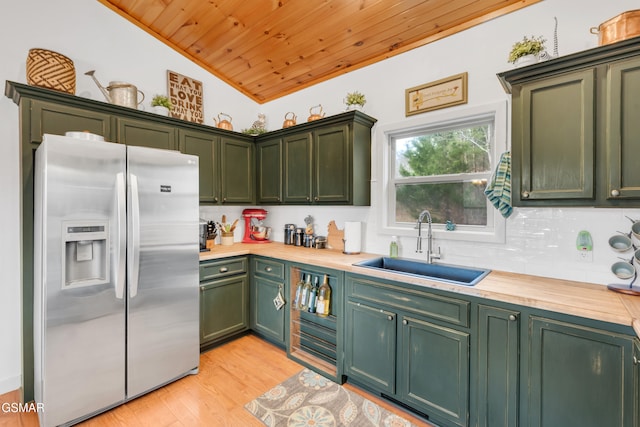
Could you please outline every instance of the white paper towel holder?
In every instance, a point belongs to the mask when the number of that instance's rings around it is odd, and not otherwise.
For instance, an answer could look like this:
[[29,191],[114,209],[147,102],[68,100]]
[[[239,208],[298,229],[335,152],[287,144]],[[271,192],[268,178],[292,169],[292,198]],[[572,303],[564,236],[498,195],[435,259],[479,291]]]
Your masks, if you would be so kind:
[[[361,243],[362,223],[359,221],[352,222],[345,222],[344,232],[343,239],[343,253],[349,255],[353,255],[360,254],[361,248]],[[348,246],[347,241],[351,242]],[[355,243],[351,241],[352,239]]]

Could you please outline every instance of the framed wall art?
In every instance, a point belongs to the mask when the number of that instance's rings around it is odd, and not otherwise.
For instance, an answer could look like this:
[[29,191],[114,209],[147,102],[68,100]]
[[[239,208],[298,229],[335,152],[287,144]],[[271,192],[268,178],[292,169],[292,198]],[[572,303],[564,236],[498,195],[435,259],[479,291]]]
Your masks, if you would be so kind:
[[467,82],[468,72],[455,75],[422,85],[406,89],[405,94],[405,98],[406,116],[423,113],[425,112],[467,103]]
[[173,117],[189,121],[202,124],[204,123],[203,103],[203,87],[202,82],[196,80],[169,70],[167,70],[167,86],[169,97],[173,106],[170,112],[171,117]]

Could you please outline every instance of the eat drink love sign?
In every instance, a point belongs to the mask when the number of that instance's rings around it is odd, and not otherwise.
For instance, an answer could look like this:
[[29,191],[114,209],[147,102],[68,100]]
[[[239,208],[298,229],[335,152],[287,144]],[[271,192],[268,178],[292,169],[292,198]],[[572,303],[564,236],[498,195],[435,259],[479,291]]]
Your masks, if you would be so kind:
[[167,81],[169,97],[173,106],[170,116],[201,124],[204,123],[203,106],[203,87],[201,82],[169,70],[167,70]]

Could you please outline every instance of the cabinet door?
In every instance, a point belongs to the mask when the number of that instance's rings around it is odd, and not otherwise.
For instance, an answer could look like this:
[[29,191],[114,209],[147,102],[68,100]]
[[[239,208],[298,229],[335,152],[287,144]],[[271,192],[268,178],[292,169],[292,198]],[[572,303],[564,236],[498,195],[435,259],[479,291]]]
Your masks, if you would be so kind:
[[640,427],[640,342],[637,338],[634,341],[634,354],[633,358],[634,366],[634,395],[633,399],[635,407],[634,410],[634,420],[633,427]]
[[277,139],[260,142],[256,147],[257,187],[257,204],[277,204],[282,202],[282,179],[283,175],[282,162],[282,139]]
[[251,284],[252,294],[251,296],[252,300],[251,318],[252,328],[261,334],[278,344],[284,346],[285,342],[285,312],[288,306],[286,306],[278,310],[275,306],[273,301],[279,293],[284,297],[285,294],[283,282],[268,279],[257,276],[254,276]]
[[469,334],[422,320],[405,316],[402,320],[398,352],[400,361],[398,369],[398,395],[410,405],[434,417],[459,426],[467,426],[469,418]]
[[640,129],[640,102],[638,96],[640,92],[640,59],[636,58],[629,60],[617,62],[609,66],[607,84],[607,130],[606,139],[608,178],[607,199],[640,199],[640,168],[637,163],[640,158],[640,145],[639,141]]
[[221,188],[222,203],[237,204],[248,204],[253,203],[255,196],[255,178],[253,152],[253,142],[241,140],[223,136],[221,139],[221,150],[220,163],[222,190]]
[[599,330],[543,318],[531,317],[529,324],[530,329],[529,352],[529,379],[528,426],[533,427],[541,426],[624,427],[632,427],[634,405],[632,368],[633,364],[632,339]]
[[478,311],[478,362],[477,385],[477,419],[476,426],[481,427],[514,427],[518,425],[519,355],[519,312],[480,305]]
[[288,136],[283,139],[284,161],[284,201],[287,203],[310,203],[312,191],[312,166],[311,159],[312,137],[310,132]]
[[349,125],[340,125],[314,131],[313,154],[314,175],[313,180],[313,202],[318,203],[337,204],[350,202],[350,183],[352,163],[350,156]]
[[102,113],[66,106],[59,104],[34,100],[31,104],[30,133],[30,140],[33,144],[42,142],[42,135],[45,133],[49,134],[64,135],[68,131],[87,131],[105,137],[105,140],[110,141],[111,137],[110,116]]
[[246,274],[208,282],[202,283],[200,287],[200,339],[201,347],[231,335],[248,329],[249,320],[248,303],[248,280]]
[[144,147],[155,148],[170,150],[176,150],[178,147],[177,141],[176,128],[169,125],[147,121],[125,118],[117,118],[117,142],[124,144]]
[[560,200],[575,199],[593,203],[595,195],[594,185],[595,175],[594,153],[595,147],[595,119],[594,115],[595,89],[595,70],[591,69],[540,80],[525,84],[519,89],[515,88],[513,96],[513,171],[512,178],[514,186],[513,197],[516,204],[522,206],[526,205],[525,201]]
[[348,377],[378,390],[391,394],[395,394],[396,354],[396,314],[388,311],[349,300],[346,306],[345,333],[345,372]]
[[184,153],[198,156],[199,160],[199,179],[200,203],[211,204],[218,203],[220,199],[220,169],[216,166],[219,156],[218,148],[219,146],[219,137],[207,133],[188,130],[179,130],[179,141],[180,151]]

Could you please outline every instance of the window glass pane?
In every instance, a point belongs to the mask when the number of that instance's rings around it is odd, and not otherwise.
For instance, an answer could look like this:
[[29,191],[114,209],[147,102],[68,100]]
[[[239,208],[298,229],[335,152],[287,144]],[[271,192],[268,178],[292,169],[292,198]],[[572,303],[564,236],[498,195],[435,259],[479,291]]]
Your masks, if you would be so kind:
[[471,181],[444,183],[412,184],[396,184],[396,210],[395,214],[396,222],[415,222],[422,210],[429,209],[434,223],[444,223],[449,220],[456,224],[487,226],[487,200],[484,193],[487,181],[483,179]]
[[487,123],[462,128],[442,130],[426,133],[415,137],[395,139],[395,178],[418,176],[426,176],[486,172],[490,170],[490,156],[491,126]]

